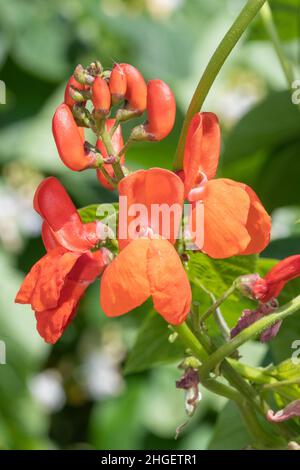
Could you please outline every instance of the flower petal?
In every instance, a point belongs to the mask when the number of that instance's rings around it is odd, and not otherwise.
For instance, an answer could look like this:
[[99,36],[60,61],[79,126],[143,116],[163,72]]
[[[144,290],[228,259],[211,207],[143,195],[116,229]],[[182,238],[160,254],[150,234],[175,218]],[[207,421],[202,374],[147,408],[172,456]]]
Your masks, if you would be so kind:
[[88,286],[100,275],[107,264],[108,258],[107,250],[103,249],[96,252],[83,254],[79,259],[71,271],[65,283],[60,295],[59,302],[56,308],[48,309],[40,312],[36,311],[37,328],[40,335],[44,338],[46,342],[53,344],[59,339],[75,315],[79,301]]
[[133,241],[125,248],[119,254],[106,269],[102,277],[100,292],[100,300],[102,308],[105,314],[110,317],[122,315],[135,308],[145,302],[150,295],[150,287],[147,274],[147,254],[150,242],[150,239],[139,239]]
[[174,243],[180,224],[184,194],[184,188],[182,182],[179,177],[172,172],[161,168],[153,168],[148,170],[141,170],[137,171],[120,181],[119,186],[119,193],[122,197],[126,196],[127,200],[127,205],[124,209],[120,199],[119,237],[120,249],[124,248],[134,237],[130,236],[128,230],[130,223],[136,219],[139,214],[129,215],[127,212],[137,204],[144,206],[146,213],[146,219],[145,224],[152,228],[155,233],[160,235]]
[[[249,244],[251,239],[247,229],[247,223],[250,206],[250,200],[246,191],[232,180],[229,185],[228,180],[222,179],[216,179],[208,182],[205,187],[203,195],[204,209],[204,242],[203,247],[198,247],[213,258],[225,258],[240,254],[244,251]],[[195,205],[192,210],[191,225],[191,230],[194,231],[196,227],[195,216]]]
[[221,142],[221,134],[218,119],[214,113],[197,113],[191,121],[188,131],[185,149],[183,166],[185,175],[185,195],[187,195],[192,188],[196,186],[199,171],[205,173],[208,179],[214,178],[218,166]]
[[271,422],[279,423],[290,419],[294,417],[300,417],[300,400],[295,400],[289,404],[283,409],[279,410],[275,414],[273,410],[269,410],[267,414],[267,419]]
[[34,207],[48,224],[52,231],[54,236],[59,244],[69,250],[83,252],[92,248],[98,240],[96,234],[86,230],[72,201],[65,189],[55,177],[49,177],[42,181],[36,191],[34,199]]
[[61,291],[64,285],[66,277],[72,269],[78,259],[81,255],[80,253],[68,252],[62,247],[58,247],[49,252],[37,262],[26,276],[16,297],[16,303],[30,303],[35,311],[42,311],[47,309],[56,307],[58,303]]
[[242,254],[246,255],[259,253],[264,250],[269,243],[270,239],[271,227],[271,219],[262,204],[255,192],[247,185],[242,183],[238,183],[229,179],[224,180],[229,184],[234,183],[234,186],[238,185],[247,192],[250,199],[250,209],[248,214],[248,218],[247,222],[246,227],[251,238],[251,240],[249,244]]
[[179,257],[176,251],[169,241],[162,239],[152,239],[149,245],[147,256],[148,260],[147,269],[147,273],[150,284],[150,288],[154,307],[159,314],[168,322],[174,325],[181,323],[185,320],[190,310],[191,302],[191,288],[186,274]]

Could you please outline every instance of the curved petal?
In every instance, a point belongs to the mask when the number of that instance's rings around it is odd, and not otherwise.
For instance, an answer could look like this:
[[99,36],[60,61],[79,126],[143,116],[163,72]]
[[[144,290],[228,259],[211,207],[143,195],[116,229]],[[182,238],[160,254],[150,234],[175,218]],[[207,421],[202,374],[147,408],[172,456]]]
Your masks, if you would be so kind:
[[214,113],[197,113],[191,121],[188,131],[186,142],[183,165],[185,176],[185,192],[186,196],[192,188],[196,186],[199,171],[204,173],[208,179],[214,178],[217,170],[219,158],[221,142],[221,134],[218,119]]
[[15,299],[16,303],[30,303],[34,310],[42,311],[48,308],[52,308],[56,306],[67,275],[72,269],[81,254],[77,253],[67,252],[63,247],[57,247],[49,252],[37,262],[26,276]]
[[34,208],[43,218],[48,224],[52,231],[58,243],[69,250],[83,252],[92,248],[99,240],[95,233],[86,230],[72,201],[65,189],[55,177],[49,177],[41,182],[36,191],[34,198]]
[[259,253],[264,250],[269,243],[270,239],[271,227],[271,218],[268,214],[265,209],[255,192],[250,187],[245,184],[236,182],[229,179],[224,180],[229,184],[234,183],[235,186],[238,185],[247,192],[250,199],[250,208],[247,221],[246,227],[251,239],[249,244],[245,250],[240,254],[247,255]]
[[139,215],[139,210],[137,214],[129,215],[129,211],[134,209],[134,205],[139,204],[143,205],[146,215],[145,225],[152,228],[154,232],[174,243],[179,229],[182,212],[182,208],[184,195],[184,188],[182,182],[179,177],[172,172],[161,168],[153,168],[148,170],[140,170],[133,173],[120,181],[118,188],[120,197],[126,196],[126,201],[125,206],[120,198],[119,235],[120,249],[124,248],[134,237],[129,231],[129,226]]
[[173,246],[167,240],[160,239],[156,240],[151,240],[148,250],[148,263],[147,272],[150,284],[150,288],[154,306],[158,313],[168,322],[174,325],[181,323],[185,320],[190,310],[191,302],[191,290],[189,282],[179,257]]
[[48,223],[47,222],[43,222],[41,230],[41,234],[44,245],[47,251],[48,252],[59,246],[59,243],[58,243],[56,238]]
[[257,299],[263,302],[267,302],[269,300],[274,297],[277,298],[287,282],[300,277],[300,255],[295,255],[286,258],[278,262],[266,275],[262,280],[257,281],[253,288],[253,291]]
[[139,239],[134,241],[124,248],[120,253],[105,270],[101,281],[100,296],[100,300],[103,311],[108,317],[112,317],[122,315],[130,311],[145,302],[150,295],[150,287],[147,275],[147,254],[150,242],[150,239]]
[[[199,248],[213,258],[226,258],[243,253],[246,248],[249,244],[251,239],[247,229],[248,214],[250,209],[250,199],[247,192],[241,188],[239,184],[233,181],[229,184],[227,180],[219,179],[208,182],[203,193],[204,211],[204,246]],[[193,209],[191,226],[192,232],[195,228],[195,209]]]
[[35,312],[37,323],[37,329],[46,342],[53,344],[59,339],[75,315],[79,301],[88,286],[102,273],[108,262],[108,250],[104,249],[96,252],[82,254],[70,272],[61,292],[57,307],[39,312]]

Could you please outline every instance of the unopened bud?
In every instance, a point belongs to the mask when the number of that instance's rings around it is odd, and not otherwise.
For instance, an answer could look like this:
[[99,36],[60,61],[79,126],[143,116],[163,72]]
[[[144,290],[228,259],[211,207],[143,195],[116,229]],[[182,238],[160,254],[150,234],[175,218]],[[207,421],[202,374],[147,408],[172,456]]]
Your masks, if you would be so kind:
[[244,296],[251,299],[255,299],[255,297],[253,293],[253,289],[254,285],[262,278],[257,273],[253,273],[255,274],[243,275],[236,279],[235,284],[236,289]]
[[77,65],[74,71],[74,76],[76,80],[77,81],[82,84],[85,85],[91,85],[94,81],[94,77],[88,74],[87,72],[81,64]]

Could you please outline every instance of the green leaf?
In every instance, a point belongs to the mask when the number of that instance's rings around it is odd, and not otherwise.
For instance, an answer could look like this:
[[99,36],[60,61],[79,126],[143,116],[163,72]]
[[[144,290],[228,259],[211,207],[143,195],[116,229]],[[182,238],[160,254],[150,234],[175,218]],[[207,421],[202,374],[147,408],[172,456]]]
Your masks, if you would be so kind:
[[[102,204],[92,204],[79,209],[78,211],[80,216],[83,223],[88,223],[92,222],[96,220],[102,220],[108,216],[109,216],[109,220],[116,220],[118,213],[118,203],[111,203],[107,204],[106,203]],[[113,209],[115,214],[110,215],[110,210]]]
[[152,311],[147,313],[146,317],[142,324],[138,333],[136,341],[127,359],[124,370],[124,374],[136,373],[153,367],[158,365],[170,363],[180,359],[184,356],[184,347],[177,338],[174,343],[170,343],[168,339],[171,333],[167,323],[154,311]]
[[[295,39],[299,37],[299,0],[273,0],[270,4],[272,11],[275,25],[281,40],[288,40]],[[265,30],[264,24],[260,21],[258,21],[254,24],[252,32],[249,39],[262,40],[269,40],[269,37]]]
[[229,402],[223,409],[218,418],[213,435],[208,447],[209,450],[237,450],[245,448],[246,446],[250,444],[251,440],[250,436],[244,424],[237,408],[233,402]]
[[296,106],[292,104],[290,92],[283,91],[269,94],[266,99],[250,110],[236,125],[231,132],[225,145],[224,160],[226,164],[235,160],[244,159],[263,149],[267,149],[271,146],[276,146],[299,137],[300,131],[300,116],[299,111]]
[[202,285],[217,297],[223,294],[230,286],[236,278],[242,275],[255,272],[256,268],[256,255],[232,257],[224,260],[213,259],[199,252],[189,252],[190,258],[187,272],[190,280],[198,285]]
[[300,237],[295,236],[291,237],[273,240],[264,251],[262,255],[271,258],[282,259],[286,257],[294,255],[299,254],[300,241]]

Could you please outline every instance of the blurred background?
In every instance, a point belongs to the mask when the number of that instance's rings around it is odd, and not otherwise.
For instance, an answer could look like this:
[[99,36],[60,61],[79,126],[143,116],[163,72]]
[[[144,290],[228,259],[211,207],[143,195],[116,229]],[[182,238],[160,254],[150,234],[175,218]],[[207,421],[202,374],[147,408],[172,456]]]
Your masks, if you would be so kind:
[[[223,400],[205,392],[197,414],[178,439],[174,440],[175,428],[185,420],[183,391],[175,389],[175,381],[180,375],[175,364],[164,364],[164,358],[151,358],[149,370],[140,371],[132,365],[124,376],[123,366],[141,325],[147,332],[144,307],[120,319],[106,320],[99,306],[99,283],[91,286],[81,304],[76,318],[55,347],[47,346],[36,332],[34,316],[28,306],[14,305],[13,300],[25,273],[45,253],[40,238],[40,220],[32,208],[32,198],[36,187],[44,176],[55,175],[63,182],[77,206],[116,200],[116,195],[100,188],[93,171],[77,174],[64,167],[57,154],[51,132],[51,120],[55,108],[62,101],[65,84],[77,64],[87,65],[98,58],[107,69],[115,61],[130,62],[141,70],[146,79],[161,78],[174,89],[178,105],[176,126],[171,135],[161,143],[136,145],[127,153],[127,166],[131,168],[158,166],[170,168],[184,113],[202,72],[216,46],[244,4],[242,0],[54,0],[12,0],[0,2],[0,79],[6,84],[6,103],[0,106],[0,338],[6,345],[6,364],[0,365],[0,449],[195,449],[242,448],[247,442],[247,434],[234,409]],[[300,220],[300,121],[299,108],[292,103],[285,78],[259,17],[231,55],[211,91],[204,108],[219,114],[223,132],[222,162],[219,174],[251,184],[273,216],[272,242],[263,256],[279,258],[299,252]],[[296,79],[300,77],[300,5],[298,0],[275,0],[271,2],[277,27],[287,56],[293,65]],[[284,359],[290,352],[282,346],[291,331],[300,338],[300,326],[290,321],[285,328],[285,335],[272,343],[272,351],[257,343],[244,349],[244,358],[254,364],[260,364],[266,357]]]

